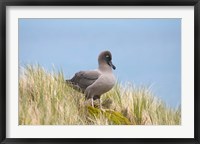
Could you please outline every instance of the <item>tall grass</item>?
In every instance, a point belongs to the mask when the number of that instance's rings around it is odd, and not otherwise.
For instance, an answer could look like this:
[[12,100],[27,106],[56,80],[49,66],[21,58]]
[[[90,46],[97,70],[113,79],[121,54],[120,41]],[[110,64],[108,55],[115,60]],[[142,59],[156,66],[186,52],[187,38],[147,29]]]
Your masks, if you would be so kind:
[[171,108],[155,96],[153,94],[150,89],[144,86],[136,87],[130,84],[123,85],[117,83],[113,89],[101,97],[102,100],[103,110],[100,110],[97,104],[97,108],[93,108],[88,104],[91,102],[85,102],[84,95],[78,92],[65,83],[65,79],[62,72],[54,72],[50,73],[40,66],[28,65],[20,68],[19,85],[19,124],[22,125],[109,125],[120,124],[143,125],[179,125],[181,122],[181,111],[180,107],[175,109],[176,108]]

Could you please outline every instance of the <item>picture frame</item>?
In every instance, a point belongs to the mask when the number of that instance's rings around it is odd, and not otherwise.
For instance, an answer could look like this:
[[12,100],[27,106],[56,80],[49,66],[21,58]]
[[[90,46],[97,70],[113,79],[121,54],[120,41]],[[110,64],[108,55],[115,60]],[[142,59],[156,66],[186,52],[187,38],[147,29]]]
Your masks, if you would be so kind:
[[[0,76],[0,95],[1,93],[0,100],[0,142],[5,144],[32,143],[67,143],[71,144],[86,143],[100,143],[104,144],[119,143],[134,143],[132,144],[141,143],[164,143],[177,144],[181,143],[190,144],[200,144],[200,127],[199,123],[200,119],[200,109],[199,102],[200,104],[199,91],[199,73],[200,65],[199,67],[200,55],[200,15],[199,17],[200,9],[200,4],[199,0],[149,0],[151,1],[145,0],[109,0],[105,1],[97,0],[52,0],[40,0],[36,1],[32,0],[5,0],[0,2],[0,14],[1,12],[0,19],[1,23],[0,24],[1,33],[0,38],[1,49],[0,54],[1,62],[0,67],[1,71]],[[8,119],[6,119],[6,110],[10,108],[7,105],[6,99],[6,95],[8,92],[7,86],[8,88],[6,77],[8,73],[6,63],[7,65],[6,40],[6,36],[7,30],[6,32],[7,22],[6,24],[7,17],[6,8],[9,6],[167,6],[194,6],[194,64],[195,62],[194,69],[194,129],[194,138],[7,138],[6,135],[7,131],[6,126]]]

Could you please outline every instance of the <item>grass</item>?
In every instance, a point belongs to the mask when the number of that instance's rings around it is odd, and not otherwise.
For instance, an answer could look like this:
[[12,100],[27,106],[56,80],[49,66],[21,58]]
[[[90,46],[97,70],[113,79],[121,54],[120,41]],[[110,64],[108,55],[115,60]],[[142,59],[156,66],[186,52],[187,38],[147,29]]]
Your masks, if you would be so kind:
[[113,89],[102,96],[102,100],[103,110],[99,109],[97,103],[95,108],[91,107],[88,101],[86,104],[85,100],[84,95],[78,92],[65,83],[65,79],[62,71],[58,72],[47,72],[43,67],[39,66],[28,65],[20,68],[19,85],[19,124],[22,125],[181,125],[181,108],[171,108],[155,96],[148,87],[142,86],[135,87],[131,84],[122,85],[117,83]]

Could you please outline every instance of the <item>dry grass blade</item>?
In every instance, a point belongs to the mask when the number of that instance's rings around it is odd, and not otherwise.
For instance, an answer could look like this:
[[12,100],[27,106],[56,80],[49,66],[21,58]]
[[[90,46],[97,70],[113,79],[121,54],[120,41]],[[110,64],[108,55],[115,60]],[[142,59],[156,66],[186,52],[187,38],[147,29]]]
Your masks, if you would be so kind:
[[176,109],[168,107],[160,100],[154,96],[149,88],[143,86],[137,88],[132,85],[128,85],[122,86],[121,84],[117,83],[115,87],[110,91],[102,96],[103,106],[106,112],[101,112],[98,108],[90,109],[85,104],[84,95],[76,91],[69,86],[65,83],[64,76],[62,72],[56,72],[48,73],[45,69],[38,65],[36,66],[29,65],[20,68],[19,91],[19,124],[22,125],[113,125],[117,124],[146,125],[179,125],[181,122],[181,111],[180,107]]

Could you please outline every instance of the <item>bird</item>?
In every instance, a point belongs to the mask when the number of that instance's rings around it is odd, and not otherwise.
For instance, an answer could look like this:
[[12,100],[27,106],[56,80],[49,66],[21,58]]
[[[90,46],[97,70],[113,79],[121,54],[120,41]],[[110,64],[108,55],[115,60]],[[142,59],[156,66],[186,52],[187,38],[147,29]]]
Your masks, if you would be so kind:
[[101,99],[101,95],[109,91],[114,87],[116,80],[114,75],[112,69],[115,70],[116,68],[112,62],[112,56],[111,52],[106,50],[101,52],[98,57],[98,68],[94,70],[82,71],[77,72],[71,79],[65,81],[68,83],[76,90],[80,91],[81,93],[85,94],[85,98],[86,100],[91,99],[91,102],[93,108],[94,106],[94,100],[99,100],[99,105],[102,110]]

